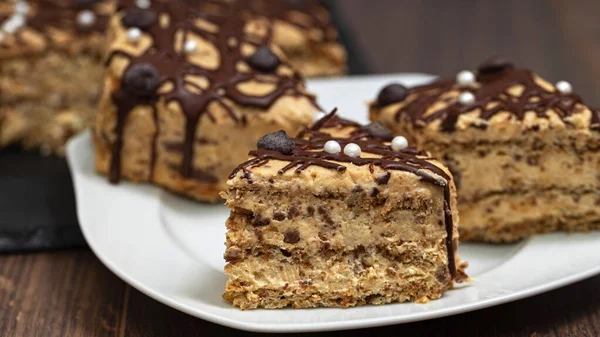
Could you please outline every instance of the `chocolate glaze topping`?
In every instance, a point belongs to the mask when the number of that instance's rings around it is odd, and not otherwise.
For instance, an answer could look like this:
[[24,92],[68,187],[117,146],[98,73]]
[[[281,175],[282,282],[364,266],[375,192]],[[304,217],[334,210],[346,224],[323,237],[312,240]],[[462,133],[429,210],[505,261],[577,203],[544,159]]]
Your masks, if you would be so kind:
[[[481,119],[487,121],[500,112],[504,111],[509,113],[518,120],[523,120],[526,112],[533,111],[539,118],[548,118],[547,111],[551,109],[557,113],[563,120],[577,112],[583,102],[577,94],[564,94],[557,91],[548,91],[536,82],[534,73],[530,70],[514,68],[510,63],[500,59],[493,59],[487,61],[479,67],[479,72],[477,76],[478,88],[458,89],[462,92],[469,91],[476,97],[473,105],[462,105],[456,100],[452,101],[445,107],[426,114],[429,108],[435,103],[440,101],[443,94],[458,88],[454,79],[439,79],[430,84],[419,86],[409,89],[408,95],[416,96],[398,110],[395,117],[398,122],[404,115],[418,128],[437,120],[441,120],[440,129],[444,132],[454,132],[456,128],[456,123],[460,115],[479,109]],[[590,108],[592,115],[591,129],[600,129],[600,113],[598,109]],[[509,94],[508,90],[515,86],[523,86],[521,97],[516,97]],[[488,126],[486,121],[481,124],[473,126],[484,129]]]
[[[99,6],[106,5],[110,0],[26,0],[30,11],[25,15],[26,21],[23,26],[31,28],[38,32],[43,36],[49,40],[48,29],[51,28],[69,31],[79,34],[84,34],[92,32],[103,33],[108,22],[109,14],[98,10]],[[95,13],[94,21],[89,25],[84,25],[78,24],[76,19],[81,10],[89,10]],[[20,33],[23,29],[18,29],[14,35],[17,42],[21,44],[25,42]],[[11,13],[0,13],[0,24],[6,20]],[[0,50],[11,47],[5,44],[0,43]]]
[[[453,232],[453,226],[452,213],[450,207],[450,186],[448,182],[453,178],[437,166],[429,162],[430,158],[427,153],[411,147],[400,151],[393,151],[389,143],[380,138],[370,136],[368,132],[358,124],[341,118],[336,115],[334,110],[311,128],[303,130],[295,140],[295,149],[288,154],[263,148],[251,151],[250,154],[253,158],[237,167],[230,176],[231,180],[239,171],[243,171],[243,177],[251,177],[249,169],[265,165],[271,160],[276,160],[290,162],[286,166],[279,170],[279,175],[293,169],[298,173],[311,166],[317,166],[342,172],[348,168],[344,165],[368,166],[371,173],[374,173],[374,167],[377,166],[387,171],[385,175],[374,179],[379,185],[386,184],[389,180],[389,170],[396,170],[410,172],[420,177],[422,180],[442,188],[444,192],[444,206],[445,228],[447,233],[446,244],[448,256],[448,266],[453,279],[456,275],[455,254],[452,242]],[[378,157],[351,157],[341,153],[333,154],[322,151],[324,144],[330,140],[335,140],[343,147],[349,143],[359,144],[363,152],[378,155]],[[341,138],[333,137],[323,129],[333,128],[341,126],[352,126],[356,128],[348,138]]]
[[[315,3],[311,1],[295,5],[288,5],[279,1],[226,1],[208,0],[196,1],[176,0],[165,2],[153,1],[149,9],[141,10],[135,6],[135,0],[121,0],[117,9],[123,12],[123,24],[128,27],[137,27],[146,31],[152,38],[152,46],[137,57],[120,50],[115,50],[108,56],[107,65],[116,56],[125,56],[130,62],[122,79],[121,88],[114,93],[112,97],[117,109],[116,141],[113,145],[110,172],[110,182],[118,182],[120,178],[120,161],[124,124],[130,111],[138,105],[151,105],[154,110],[157,131],[159,126],[156,116],[155,103],[163,96],[166,103],[177,102],[186,118],[186,127],[182,145],[183,159],[181,165],[181,176],[197,179],[202,176],[204,181],[214,181],[210,174],[196,175],[192,163],[194,156],[194,141],[199,120],[204,116],[214,121],[214,117],[208,109],[209,104],[216,103],[227,111],[230,118],[237,123],[244,125],[247,119],[236,111],[235,105],[267,109],[283,95],[306,96],[314,102],[314,98],[303,90],[303,80],[296,72],[292,75],[281,75],[277,71],[281,61],[268,46],[271,36],[271,22],[266,36],[250,35],[245,29],[246,22],[251,19],[285,20],[296,25],[301,25],[288,17],[290,10],[302,10],[312,20],[313,28],[328,24],[309,15]],[[175,44],[180,34],[184,41],[193,36],[209,41],[219,53],[219,66],[215,69],[210,69],[190,62],[188,55]],[[252,81],[274,84],[275,90],[263,96],[253,96],[245,94],[238,89],[239,84]],[[186,79],[190,76],[202,77],[208,80],[207,88],[202,88]],[[156,89],[169,82],[173,87],[168,93],[158,93]],[[253,55],[247,55],[241,51],[247,46],[253,46],[257,49]],[[166,14],[169,18],[169,25],[160,24],[156,18]],[[200,28],[197,24],[199,19],[216,28]],[[248,70],[240,69],[239,65],[245,63],[250,66]],[[170,149],[177,148],[176,144],[171,144]],[[135,73],[139,78],[130,79]],[[153,152],[157,145],[155,140]]]

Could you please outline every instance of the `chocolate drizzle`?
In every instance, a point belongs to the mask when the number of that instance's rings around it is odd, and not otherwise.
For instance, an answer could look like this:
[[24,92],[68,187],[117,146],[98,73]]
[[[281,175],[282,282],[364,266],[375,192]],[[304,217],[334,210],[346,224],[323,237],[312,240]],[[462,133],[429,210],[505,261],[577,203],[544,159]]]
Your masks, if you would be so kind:
[[[230,179],[235,177],[240,170],[244,172],[243,178],[249,174],[249,168],[255,168],[265,165],[271,160],[285,161],[289,163],[278,171],[279,175],[293,169],[299,173],[311,166],[318,166],[328,169],[344,172],[348,168],[343,164],[349,164],[359,166],[368,166],[371,173],[374,173],[374,168],[379,167],[384,170],[395,170],[409,172],[418,176],[422,180],[442,188],[444,195],[444,209],[445,227],[447,234],[446,243],[448,258],[448,266],[453,279],[456,275],[456,267],[452,242],[453,234],[453,223],[450,205],[450,183],[451,177],[439,167],[431,163],[427,153],[411,147],[400,151],[393,151],[389,143],[379,138],[371,137],[367,131],[355,123],[336,116],[334,110],[311,128],[303,130],[295,140],[296,147],[292,153],[284,154],[278,151],[263,149],[254,150],[249,153],[253,158],[237,167],[230,175]],[[341,153],[333,154],[322,151],[324,144],[330,140],[335,140],[343,147],[349,143],[359,144],[363,153],[375,154],[379,157],[351,157]],[[349,125],[356,128],[348,138],[333,137],[321,129],[332,128]],[[390,176],[385,176],[375,180],[379,184],[384,184],[388,182]]]
[[[398,110],[395,117],[398,122],[402,116],[406,116],[415,126],[422,127],[436,120],[441,120],[440,129],[444,132],[455,132],[458,118],[463,114],[479,110],[479,118],[483,120],[482,124],[473,126],[485,129],[489,120],[500,112],[507,112],[518,120],[523,120],[527,112],[534,112],[539,118],[548,118],[548,111],[552,110],[563,120],[577,112],[583,102],[577,94],[563,94],[557,91],[549,91],[535,82],[535,75],[528,69],[514,69],[508,62],[497,62],[482,66],[483,71],[478,74],[477,82],[481,85],[477,88],[467,88],[461,91],[470,91],[475,97],[475,103],[470,105],[462,105],[456,100],[451,101],[447,106],[431,112],[427,112],[431,106],[442,100],[442,96],[452,90],[460,90],[453,79],[442,79],[429,84],[416,87],[409,90],[409,95],[416,96]],[[590,108],[592,115],[591,129],[597,129],[600,122],[600,110]],[[518,97],[511,95],[508,90],[516,86],[520,86],[524,89]]]
[[[133,67],[143,64],[152,65],[160,74],[158,89],[168,83],[172,85],[172,89],[165,93],[158,91],[150,99],[146,97],[142,99],[126,88],[123,76],[121,88],[113,95],[113,101],[117,108],[116,142],[113,144],[110,171],[110,181],[118,183],[120,175],[120,159],[123,140],[123,129],[130,111],[137,106],[147,104],[154,106],[160,97],[164,97],[166,104],[174,102],[179,105],[186,119],[186,123],[182,149],[181,173],[183,177],[193,178],[194,141],[198,124],[203,115],[215,122],[215,118],[209,109],[209,105],[216,104],[223,108],[234,122],[245,126],[246,118],[237,111],[235,106],[246,106],[266,110],[281,96],[288,95],[308,97],[314,104],[314,97],[303,91],[303,79],[296,73],[289,75],[280,74],[275,71],[276,65],[268,64],[274,68],[267,75],[263,67],[259,71],[252,69],[240,69],[240,64],[247,63],[249,56],[242,51],[246,47],[251,46],[264,52],[270,38],[270,33],[265,37],[250,35],[245,29],[247,20],[266,17],[271,20],[283,17],[289,9],[278,2],[271,2],[263,8],[257,8],[257,1],[223,1],[209,0],[188,2],[181,0],[164,2],[154,1],[148,10],[158,16],[165,14],[169,16],[169,25],[156,23],[144,29],[152,37],[153,45],[137,57],[121,50],[114,50],[109,56],[107,61],[108,65],[115,56],[123,56],[130,60],[126,73]],[[218,66],[214,69],[192,63],[187,55],[176,43],[179,35],[184,42],[195,37],[200,38],[212,44],[218,52]],[[251,96],[240,91],[238,85],[252,81],[271,84],[276,88],[265,96]],[[139,11],[132,0],[124,0],[119,3],[118,9],[124,12],[124,17],[133,16],[129,11]],[[188,80],[191,76],[207,79],[208,84],[204,88]],[[201,28],[197,23],[199,19],[215,27],[216,30]],[[158,134],[159,122],[155,120],[156,129]],[[127,24],[131,24],[136,20],[130,19]]]

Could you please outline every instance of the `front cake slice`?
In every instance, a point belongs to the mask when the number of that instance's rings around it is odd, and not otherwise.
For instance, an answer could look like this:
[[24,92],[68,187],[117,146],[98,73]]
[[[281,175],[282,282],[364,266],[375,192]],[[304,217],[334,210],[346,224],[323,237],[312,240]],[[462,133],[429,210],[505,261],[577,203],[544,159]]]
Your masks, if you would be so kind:
[[349,307],[359,305],[409,301],[422,302],[439,298],[454,282],[464,277],[455,254],[458,238],[454,185],[447,169],[424,153],[406,147],[403,137],[394,141],[390,131],[378,123],[363,127],[330,114],[292,140],[283,131],[267,135],[258,142],[258,150],[252,151],[250,160],[240,165],[232,174],[223,195],[232,211],[227,221],[226,262],[225,272],[229,277],[223,297],[242,309],[269,308]]
[[493,59],[480,66],[476,72],[463,71],[454,79],[439,79],[430,84],[409,89],[397,84],[386,86],[370,108],[371,119],[379,121],[439,158],[450,168],[456,180],[461,220],[461,240],[500,242],[511,242],[539,233],[557,231],[587,231],[600,228],[600,112],[584,104],[579,96],[573,93],[570,83],[562,81],[553,85],[527,69],[516,68],[510,63],[497,59]]
[[111,21],[109,51],[103,91],[95,127],[96,167],[99,172],[108,175],[112,183],[124,178],[135,181],[149,181],[163,186],[171,190],[199,200],[218,201],[230,171],[244,159],[262,135],[281,129],[296,133],[311,122],[313,114],[318,111],[313,96],[305,92],[303,79],[285,61],[278,48],[247,32],[243,10],[245,2],[217,2],[211,13],[199,10],[195,3],[179,1],[165,2],[153,1],[148,9],[137,8],[132,1],[121,1],[118,12]]

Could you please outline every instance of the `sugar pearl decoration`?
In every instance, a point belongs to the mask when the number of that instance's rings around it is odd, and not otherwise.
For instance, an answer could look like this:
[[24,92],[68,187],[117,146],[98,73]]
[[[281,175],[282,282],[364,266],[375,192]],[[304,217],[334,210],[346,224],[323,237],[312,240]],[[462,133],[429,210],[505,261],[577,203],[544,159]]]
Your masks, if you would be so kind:
[[336,154],[341,152],[341,147],[339,143],[337,141],[333,140],[328,140],[324,145],[324,151],[331,154]]
[[13,34],[14,33],[25,24],[25,17],[20,14],[13,14],[9,19],[5,21],[2,27],[3,31],[9,34]]
[[27,14],[27,13],[29,10],[29,5],[24,1],[20,1],[15,4],[14,12],[20,14]]
[[463,70],[457,74],[456,81],[459,87],[469,87],[475,84],[475,76],[473,72],[465,70]]
[[558,91],[563,94],[571,94],[572,92],[572,86],[569,82],[565,81],[558,81],[555,86]]
[[127,37],[129,41],[134,42],[136,42],[141,38],[142,34],[141,30],[138,28],[134,27],[127,30]]
[[187,40],[184,45],[184,52],[187,53],[192,53],[196,50],[197,46],[197,42],[193,40]]
[[90,10],[82,10],[84,11],[80,11],[77,15],[77,23],[82,26],[89,26],[93,24],[96,20],[96,16],[94,12]]
[[326,116],[326,114],[322,112],[318,112],[313,115],[313,123],[315,123],[322,119],[322,118]]
[[393,138],[391,143],[391,147],[393,151],[399,151],[407,148],[408,146],[408,142],[406,138],[402,136],[397,136]]
[[136,6],[142,9],[148,9],[151,5],[151,1],[149,0],[136,0]]
[[458,100],[460,104],[465,105],[470,105],[474,104],[475,100],[475,96],[470,92],[463,92],[458,96]]
[[348,143],[344,148],[344,154],[350,157],[360,157],[361,153],[361,149],[360,146],[354,143]]

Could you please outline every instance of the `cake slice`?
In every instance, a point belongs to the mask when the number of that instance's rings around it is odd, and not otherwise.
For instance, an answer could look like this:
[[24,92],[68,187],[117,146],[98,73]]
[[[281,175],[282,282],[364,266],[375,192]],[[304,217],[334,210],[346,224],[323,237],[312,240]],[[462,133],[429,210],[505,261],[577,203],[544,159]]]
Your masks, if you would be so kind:
[[113,0],[84,1],[44,0],[11,1],[1,0],[0,5],[0,148],[17,142],[28,148],[40,149],[43,154],[63,154],[64,145],[69,138],[91,124],[96,106],[99,86],[102,76],[102,60],[104,53],[104,31],[108,18],[113,10]]
[[340,307],[410,301],[425,302],[442,297],[443,292],[465,276],[455,255],[458,239],[455,188],[448,170],[425,153],[406,146],[405,138],[394,139],[390,131],[378,123],[362,126],[340,118],[331,113],[295,138],[290,138],[282,131],[267,135],[258,142],[258,149],[250,152],[251,158],[234,170],[222,195],[231,211],[227,224],[225,273],[229,276],[223,298],[242,309],[296,307]]
[[500,242],[512,242],[535,234],[556,231],[588,231],[600,228],[600,111],[584,103],[567,82],[562,81],[553,85],[527,69],[517,68],[502,59],[492,59],[479,66],[476,72],[463,71],[454,79],[439,79],[430,84],[408,89],[398,84],[391,84],[382,89],[376,101],[370,105],[370,119],[383,123],[394,131],[405,136],[414,144],[429,151],[449,167],[456,180],[461,220],[461,240]]
[[[310,123],[314,114],[319,111],[312,95],[306,92],[303,79],[287,62],[280,50],[267,39],[253,33],[247,23],[254,18],[248,1],[219,1],[193,2],[175,1],[165,2],[153,1],[148,8],[139,8],[129,1],[122,1],[110,24],[110,41],[104,85],[95,127],[96,167],[100,173],[108,175],[111,182],[115,183],[122,179],[153,182],[181,194],[203,201],[220,201],[219,196],[232,169],[247,157],[248,152],[262,135],[281,129],[294,134]],[[210,8],[199,8],[203,4],[212,4]]]

